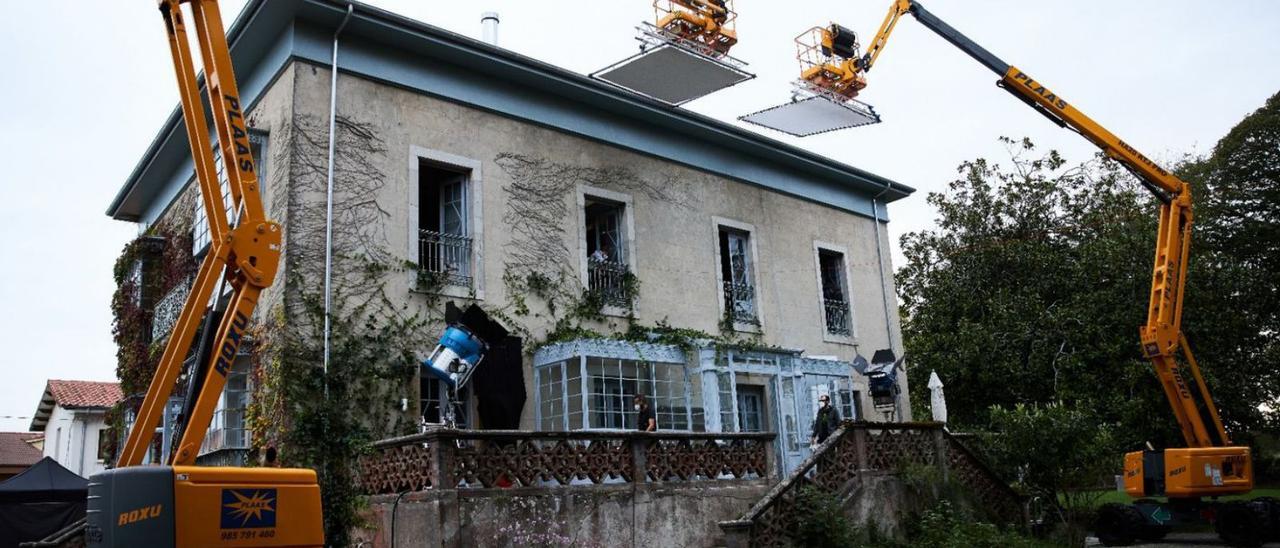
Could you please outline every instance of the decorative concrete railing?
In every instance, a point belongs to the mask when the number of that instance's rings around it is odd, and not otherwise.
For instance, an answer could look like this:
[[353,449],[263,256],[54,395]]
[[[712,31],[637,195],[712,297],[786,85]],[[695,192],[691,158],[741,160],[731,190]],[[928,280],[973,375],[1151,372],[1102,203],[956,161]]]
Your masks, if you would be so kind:
[[371,453],[360,459],[358,478],[361,490],[367,494],[384,494],[432,489],[659,482],[681,482],[768,478],[775,475],[773,433],[573,432],[484,431],[444,429],[376,442]]
[[720,526],[729,547],[787,546],[797,524],[797,517],[807,510],[798,506],[797,500],[802,488],[809,487],[835,495],[846,493],[862,476],[872,473],[895,473],[908,464],[938,466],[944,477],[955,480],[973,495],[980,504],[994,515],[1009,522],[1023,521],[1022,498],[946,431],[941,423],[883,423],[845,422],[838,430],[814,451],[812,455],[738,520],[721,522]]

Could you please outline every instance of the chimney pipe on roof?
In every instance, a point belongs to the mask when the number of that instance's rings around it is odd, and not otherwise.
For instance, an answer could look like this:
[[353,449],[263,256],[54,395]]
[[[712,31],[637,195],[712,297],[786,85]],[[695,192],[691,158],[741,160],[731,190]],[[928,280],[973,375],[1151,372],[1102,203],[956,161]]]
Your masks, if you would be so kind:
[[498,25],[500,21],[498,12],[486,12],[482,14],[481,22],[482,24],[482,40],[490,45],[498,46]]

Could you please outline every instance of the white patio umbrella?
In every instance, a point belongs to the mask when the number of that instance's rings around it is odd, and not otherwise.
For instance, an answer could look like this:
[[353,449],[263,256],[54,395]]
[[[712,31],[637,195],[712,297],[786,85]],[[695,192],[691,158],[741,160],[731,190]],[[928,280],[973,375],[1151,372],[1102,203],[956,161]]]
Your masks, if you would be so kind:
[[931,371],[930,377],[927,385],[930,391],[930,397],[932,417],[934,421],[945,423],[947,420],[947,412],[945,399],[942,382],[935,371]]

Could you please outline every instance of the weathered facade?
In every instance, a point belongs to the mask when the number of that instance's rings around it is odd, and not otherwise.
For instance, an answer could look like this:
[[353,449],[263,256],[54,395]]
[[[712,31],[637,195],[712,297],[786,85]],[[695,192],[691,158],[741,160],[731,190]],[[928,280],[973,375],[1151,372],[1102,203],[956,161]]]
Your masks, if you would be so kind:
[[[307,323],[305,301],[321,290],[326,264],[326,194],[330,119],[336,126],[333,162],[333,263],[335,314],[376,297],[395,314],[427,319],[417,353],[431,352],[444,301],[479,305],[523,338],[525,401],[518,425],[525,430],[634,429],[630,395],[640,392],[652,399],[662,431],[777,431],[776,455],[785,468],[807,456],[808,424],[819,394],[829,393],[847,418],[911,420],[903,375],[899,400],[877,410],[850,361],[886,347],[901,355],[884,204],[910,194],[911,188],[693,113],[669,107],[513,53],[359,4],[339,40],[336,105],[330,105],[332,39],[348,4],[330,0],[251,1],[230,31],[233,56],[254,137],[267,214],[285,227],[283,269],[259,305],[257,321],[279,326]],[[186,140],[176,111],[107,211],[117,219],[193,230],[196,254],[206,245]],[[377,394],[399,419],[370,419],[383,435],[401,434],[440,417],[435,385],[419,376]],[[248,445],[239,394],[226,398],[216,426]],[[636,343],[636,333],[654,329],[667,335]]]

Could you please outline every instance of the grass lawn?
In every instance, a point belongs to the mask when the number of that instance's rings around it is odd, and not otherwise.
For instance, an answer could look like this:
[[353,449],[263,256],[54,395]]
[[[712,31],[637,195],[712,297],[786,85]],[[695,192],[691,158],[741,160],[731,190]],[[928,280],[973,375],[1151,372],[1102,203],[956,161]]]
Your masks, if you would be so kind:
[[[1280,498],[1280,488],[1258,488],[1245,495],[1238,495],[1222,497],[1220,500],[1228,500],[1251,499],[1266,496]],[[1102,495],[1098,500],[1096,504],[1099,506],[1107,503],[1127,503],[1135,500],[1123,492],[1116,490],[1108,490],[1106,491],[1101,491]],[[1165,497],[1153,497],[1161,500]]]

